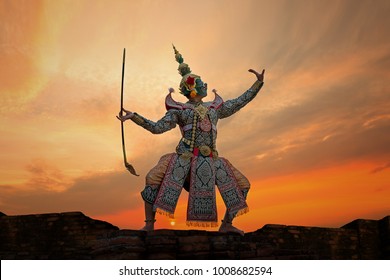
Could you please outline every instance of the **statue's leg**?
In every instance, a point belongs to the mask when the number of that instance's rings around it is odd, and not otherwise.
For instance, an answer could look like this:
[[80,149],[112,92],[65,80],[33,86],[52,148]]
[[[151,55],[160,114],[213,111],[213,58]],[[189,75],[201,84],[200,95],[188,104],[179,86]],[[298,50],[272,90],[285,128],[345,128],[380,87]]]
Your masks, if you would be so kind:
[[144,204],[145,214],[145,226],[140,230],[148,231],[152,231],[154,230],[155,216],[156,212],[154,211],[153,210],[153,204],[149,203],[146,200]]
[[144,207],[145,211],[145,226],[140,230],[150,231],[154,231],[155,216],[155,212],[153,208],[154,203],[160,186],[162,182],[168,165],[172,154],[169,154],[162,156],[156,166],[151,169],[146,176],[146,184],[145,189],[140,193],[145,203]]
[[[243,195],[246,200],[246,198],[250,188],[250,183],[248,179],[237,169],[228,161],[226,161],[233,172],[235,178],[237,182],[237,184]],[[231,232],[238,233],[242,235],[244,235],[244,231],[241,230],[233,226],[232,224],[235,217],[231,217],[231,215],[229,215],[228,210],[226,210],[225,215],[219,230],[221,232]]]

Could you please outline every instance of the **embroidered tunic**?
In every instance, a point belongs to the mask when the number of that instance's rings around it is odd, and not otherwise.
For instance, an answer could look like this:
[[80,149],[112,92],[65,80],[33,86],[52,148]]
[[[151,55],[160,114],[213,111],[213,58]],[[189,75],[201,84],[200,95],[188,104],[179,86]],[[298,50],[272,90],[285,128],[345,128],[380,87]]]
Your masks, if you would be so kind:
[[187,224],[202,226],[217,226],[217,217],[215,185],[217,185],[230,216],[233,217],[247,212],[246,196],[250,186],[248,180],[224,158],[219,157],[216,149],[217,127],[218,120],[228,117],[240,110],[254,98],[262,87],[263,82],[256,81],[251,88],[237,98],[225,101],[217,94],[213,102],[200,103],[196,104],[189,102],[183,104],[173,100],[170,93],[166,98],[166,115],[157,122],[151,121],[134,112],[132,119],[135,123],[155,134],[160,134],[179,126],[182,134],[182,138],[177,145],[176,152],[163,156],[158,165],[147,175],[153,177],[147,185],[141,194],[144,200],[154,205],[154,210],[173,217],[177,202],[183,187],[189,190],[189,198],[187,210]]

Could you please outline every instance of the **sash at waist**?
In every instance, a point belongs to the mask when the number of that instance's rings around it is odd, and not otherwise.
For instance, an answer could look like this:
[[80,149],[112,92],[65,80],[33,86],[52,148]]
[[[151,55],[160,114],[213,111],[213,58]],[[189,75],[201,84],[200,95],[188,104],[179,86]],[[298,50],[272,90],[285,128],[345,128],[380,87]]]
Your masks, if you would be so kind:
[[[212,157],[215,159],[219,158],[218,157],[218,152],[212,148],[206,145],[201,145],[203,146],[194,147],[193,152],[188,151],[183,153],[178,152],[178,155],[179,153],[181,157],[186,158],[190,158],[194,156],[198,156],[200,154],[205,157]],[[192,144],[191,143],[191,141],[185,138],[182,138],[182,141],[188,145]]]

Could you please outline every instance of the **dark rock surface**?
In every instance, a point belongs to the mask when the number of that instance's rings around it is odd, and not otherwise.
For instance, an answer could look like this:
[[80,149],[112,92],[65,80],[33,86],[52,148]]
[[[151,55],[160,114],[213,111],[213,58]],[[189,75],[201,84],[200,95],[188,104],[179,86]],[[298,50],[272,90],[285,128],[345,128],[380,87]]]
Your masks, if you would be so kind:
[[359,219],[351,222],[340,228],[329,228],[275,225],[267,225],[253,232],[247,233],[243,236],[198,230],[159,230],[149,233],[136,230],[122,230],[106,222],[92,219],[79,212],[10,216],[0,213],[0,259],[300,259],[390,259],[390,215],[380,220],[365,220]]

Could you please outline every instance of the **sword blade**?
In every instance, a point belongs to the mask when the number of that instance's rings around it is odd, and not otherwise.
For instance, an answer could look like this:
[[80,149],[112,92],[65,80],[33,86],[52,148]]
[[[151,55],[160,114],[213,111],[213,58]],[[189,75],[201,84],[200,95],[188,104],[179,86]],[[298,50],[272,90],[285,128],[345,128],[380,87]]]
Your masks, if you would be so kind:
[[[122,143],[122,147],[124,164],[127,170],[132,174],[136,176],[139,176],[136,172],[133,166],[127,162],[126,150],[125,143],[124,124],[121,120],[121,127]],[[125,59],[126,49],[124,48],[123,52],[122,71],[121,91],[120,111],[121,116],[123,116],[123,105],[124,87],[124,83],[125,63]]]

